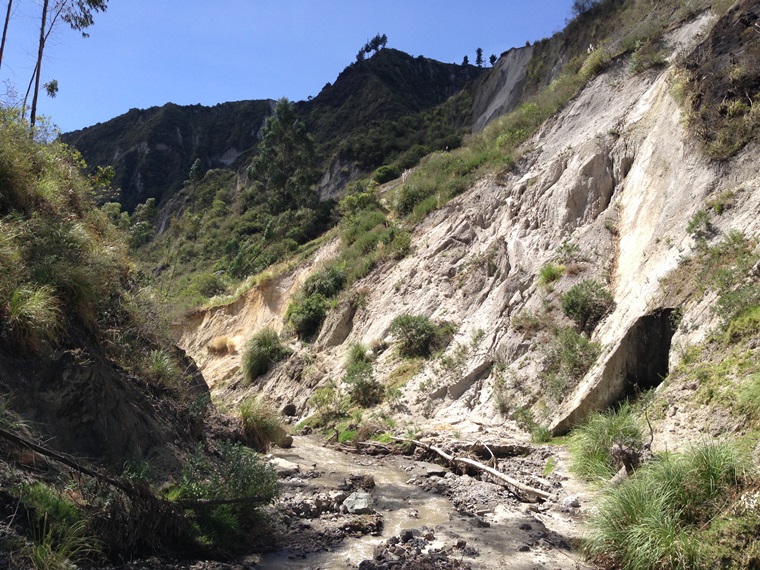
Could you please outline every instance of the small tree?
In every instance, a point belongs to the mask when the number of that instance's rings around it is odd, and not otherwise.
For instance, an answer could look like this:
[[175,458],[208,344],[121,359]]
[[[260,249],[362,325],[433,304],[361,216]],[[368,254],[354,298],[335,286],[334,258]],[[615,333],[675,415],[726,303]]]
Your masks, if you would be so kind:
[[478,67],[482,67],[484,61],[483,56],[483,52],[482,48],[478,47],[476,50],[476,58],[475,62]]
[[469,65],[469,59],[467,55],[465,55],[462,62],[462,66],[466,66]]
[[7,32],[12,11],[12,0],[9,0],[8,3],[6,16],[3,29],[2,38],[0,42],[0,67],[1,67],[6,40],[7,36]]
[[490,65],[493,67],[495,64],[497,60],[497,56],[494,54],[492,54],[489,58]]
[[202,180],[203,176],[202,164],[200,158],[196,158],[190,170],[189,175],[189,179],[193,187],[193,188]]
[[248,170],[248,176],[251,180],[253,188],[247,192],[247,202],[255,204],[266,204],[270,212],[275,215],[290,210],[317,207],[318,197],[313,186],[318,178],[313,140],[307,131],[304,123],[298,119],[293,104],[283,97],[277,104],[273,115],[267,119],[262,131],[262,138],[257,154]]
[[[36,120],[38,98],[40,87],[41,70],[44,51],[48,38],[59,19],[64,21],[74,30],[81,32],[83,37],[89,37],[85,30],[94,24],[94,13],[106,11],[108,0],[54,0],[51,5],[51,0],[43,0],[38,50],[35,68],[24,99],[23,107],[25,108],[29,93],[34,84],[32,103],[30,114],[30,126],[34,127]],[[55,88],[53,92],[57,92],[57,82],[55,82]],[[48,83],[46,89],[51,93]]]

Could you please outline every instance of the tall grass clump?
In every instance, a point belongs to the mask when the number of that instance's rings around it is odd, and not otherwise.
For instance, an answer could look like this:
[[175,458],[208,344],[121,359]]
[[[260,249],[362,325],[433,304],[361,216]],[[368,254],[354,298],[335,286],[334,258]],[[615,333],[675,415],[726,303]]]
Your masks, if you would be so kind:
[[[717,544],[708,537],[729,520],[745,516],[741,511],[725,507],[737,499],[751,481],[748,459],[729,442],[709,442],[696,445],[681,454],[665,454],[636,471],[632,477],[618,486],[606,489],[596,515],[591,519],[584,549],[589,556],[606,565],[633,570],[657,568],[693,568],[742,567],[735,562],[740,555],[716,558]],[[757,530],[757,514],[750,514],[747,522]]]
[[565,267],[566,266],[549,262],[540,268],[538,274],[538,280],[539,284],[545,287],[549,287],[565,273]]
[[253,335],[246,346],[242,361],[242,367],[243,375],[246,381],[252,382],[257,378],[267,373],[273,365],[287,357],[291,351],[281,343],[278,333],[270,327],[266,327]]
[[602,413],[593,414],[588,421],[573,432],[570,439],[571,461],[571,470],[582,478],[590,481],[610,479],[622,466],[616,463],[612,453],[614,445],[626,449],[639,450],[643,449],[642,429],[632,407],[628,403],[624,403],[617,409]]
[[30,284],[23,284],[13,290],[10,295],[7,303],[6,318],[8,333],[13,344],[24,352],[38,353],[43,341],[56,342],[63,329],[63,315],[60,302],[51,286],[47,285],[37,286]]
[[31,561],[35,569],[56,570],[74,567],[74,563],[90,560],[100,555],[100,545],[88,530],[86,517],[73,501],[52,487],[40,482],[23,485],[20,489],[20,501],[29,514],[29,540],[20,553]]
[[271,405],[259,399],[247,399],[242,402],[239,409],[244,434],[249,445],[260,452],[265,452],[271,443],[278,444],[286,434],[280,417]]

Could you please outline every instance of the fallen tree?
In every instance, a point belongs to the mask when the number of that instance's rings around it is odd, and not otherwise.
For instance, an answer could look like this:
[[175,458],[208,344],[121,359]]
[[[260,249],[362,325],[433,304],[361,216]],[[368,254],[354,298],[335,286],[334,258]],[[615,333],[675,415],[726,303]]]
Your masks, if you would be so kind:
[[544,501],[549,498],[550,493],[524,484],[496,469],[467,457],[458,457],[448,453],[441,448],[412,439],[394,437],[393,439],[400,442],[413,444],[427,450],[435,453],[448,462],[449,466],[458,464],[468,466],[489,474],[500,481],[507,484],[511,491],[521,500],[528,502]]

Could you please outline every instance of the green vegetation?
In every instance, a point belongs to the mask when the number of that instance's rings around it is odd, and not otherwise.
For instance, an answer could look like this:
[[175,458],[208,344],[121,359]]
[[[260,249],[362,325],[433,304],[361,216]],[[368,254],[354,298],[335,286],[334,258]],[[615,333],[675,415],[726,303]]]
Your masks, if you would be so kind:
[[[599,513],[590,520],[590,531],[583,547],[589,556],[605,563],[627,569],[670,568],[747,568],[757,561],[758,551],[747,539],[760,531],[760,521],[754,506],[741,508],[741,497],[757,497],[754,493],[742,496],[742,491],[755,489],[750,464],[730,443],[700,443],[682,454],[666,454],[647,464],[619,486],[608,488],[602,500]],[[744,532],[727,533],[742,527]]]
[[22,485],[19,491],[21,502],[26,510],[31,513],[29,533],[30,542],[22,549],[22,556],[26,556],[37,569],[57,570],[67,568],[74,562],[85,562],[101,556],[98,541],[92,537],[87,528],[87,521],[77,505],[54,488],[40,482]]
[[540,268],[538,274],[538,280],[539,284],[547,288],[551,286],[551,284],[558,280],[565,272],[566,268],[562,265],[560,265],[549,262]]
[[757,243],[756,239],[745,237],[741,232],[731,231],[718,243],[712,246],[705,244],[697,249],[694,256],[682,259],[680,265],[663,280],[663,286],[666,293],[670,295],[688,297],[702,293],[708,289],[714,290],[720,296],[714,310],[723,320],[724,326],[728,326],[736,318],[744,312],[751,312],[754,307],[760,305],[760,285],[754,280],[748,279],[751,269],[760,259],[760,255],[756,250]]
[[218,459],[212,460],[200,448],[184,464],[182,472],[176,486],[169,491],[169,499],[175,501],[213,499],[241,499],[237,503],[214,505],[198,505],[192,509],[194,516],[192,522],[197,539],[204,544],[226,549],[233,549],[241,545],[247,531],[257,523],[257,508],[269,503],[277,497],[279,490],[276,472],[257,455],[238,444],[223,441],[217,449]]
[[391,323],[390,330],[397,338],[399,353],[406,358],[423,357],[428,357],[436,350],[444,348],[450,341],[453,331],[452,325],[445,323],[436,324],[424,315],[403,314],[396,317]]
[[290,355],[291,351],[286,347],[281,344],[278,333],[270,327],[266,327],[253,335],[246,346],[242,361],[242,369],[244,378],[248,382],[252,382],[257,378],[267,373],[273,365]]
[[347,416],[348,405],[347,398],[342,395],[331,380],[326,385],[316,389],[313,394],[310,400],[310,404],[316,409],[314,414],[310,419],[309,424],[318,428],[333,425]]
[[351,402],[364,408],[373,406],[381,402],[384,396],[384,387],[373,377],[372,362],[368,355],[366,347],[360,344],[353,344],[349,349],[345,367],[346,371],[342,381],[348,385],[349,398]]
[[559,402],[563,396],[578,383],[593,365],[601,351],[601,346],[571,328],[560,328],[555,331],[545,349],[544,368],[541,377],[542,385],[546,394],[552,399]]
[[515,410],[513,414],[513,418],[519,427],[531,433],[531,440],[535,443],[547,443],[551,441],[552,437],[551,430],[546,426],[539,423],[534,419],[534,415],[531,409],[526,407],[520,407]]
[[85,166],[78,154],[59,142],[41,142],[29,136],[27,126],[12,109],[0,111],[0,236],[0,339],[21,356],[42,358],[61,345],[77,345],[83,336],[99,339],[107,357],[129,372],[160,382],[166,381],[173,390],[183,391],[183,383],[178,380],[186,374],[169,345],[166,321],[152,294],[144,288],[144,280],[127,257],[123,234],[110,223],[107,215],[94,207],[98,181],[81,173]]
[[285,430],[278,414],[269,404],[260,399],[247,399],[240,404],[239,411],[246,443],[259,452],[266,452],[271,443],[278,444],[285,435]]
[[616,473],[622,465],[617,463],[613,456],[613,447],[639,452],[643,449],[642,430],[634,409],[630,404],[624,403],[618,409],[592,415],[587,422],[573,432],[570,439],[571,461],[571,468],[579,477],[591,481],[606,481]]
[[571,287],[562,297],[561,304],[563,312],[576,323],[581,331],[590,332],[595,328],[597,323],[612,307],[614,300],[611,294],[604,284],[594,280],[585,280]]
[[[755,40],[756,30],[728,18],[714,27],[706,41],[718,47],[710,53],[694,52],[684,61],[681,76],[680,91],[689,127],[701,141],[706,155],[712,159],[721,160],[729,159],[740,151],[751,141],[755,139],[760,131],[760,109],[751,103],[760,97],[760,83],[758,72],[760,49]],[[747,46],[739,50],[729,47],[738,42]],[[721,2],[725,6],[715,8],[724,10],[733,3]]]

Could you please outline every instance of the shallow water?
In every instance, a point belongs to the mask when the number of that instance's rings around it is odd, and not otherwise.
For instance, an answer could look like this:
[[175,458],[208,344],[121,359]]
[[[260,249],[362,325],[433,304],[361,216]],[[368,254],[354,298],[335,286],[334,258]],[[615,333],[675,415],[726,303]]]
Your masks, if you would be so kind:
[[[348,537],[330,551],[316,552],[305,557],[290,558],[291,553],[287,551],[268,554],[262,559],[261,567],[275,569],[295,569],[314,568],[333,569],[354,568],[363,560],[372,558],[374,546],[399,533],[402,529],[426,526],[431,528],[449,521],[451,503],[445,498],[425,492],[414,485],[407,482],[411,475],[398,466],[393,465],[393,457],[383,461],[367,456],[346,454],[324,447],[307,437],[295,437],[293,449],[276,451],[277,456],[307,468],[313,466],[324,475],[309,481],[327,490],[334,489],[350,475],[373,475],[376,485],[371,493],[375,501],[374,508],[383,518],[384,525],[380,536]],[[417,510],[416,517],[411,516],[411,509]]]

